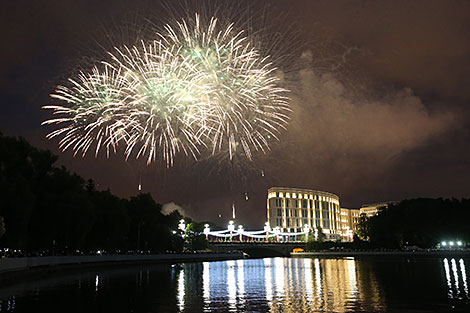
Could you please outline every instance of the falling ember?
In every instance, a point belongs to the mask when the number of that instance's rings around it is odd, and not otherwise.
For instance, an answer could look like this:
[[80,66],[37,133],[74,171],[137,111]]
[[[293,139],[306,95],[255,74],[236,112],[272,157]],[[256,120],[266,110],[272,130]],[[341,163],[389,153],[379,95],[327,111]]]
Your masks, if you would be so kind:
[[235,219],[236,219],[235,204],[235,202],[232,202],[232,218]]

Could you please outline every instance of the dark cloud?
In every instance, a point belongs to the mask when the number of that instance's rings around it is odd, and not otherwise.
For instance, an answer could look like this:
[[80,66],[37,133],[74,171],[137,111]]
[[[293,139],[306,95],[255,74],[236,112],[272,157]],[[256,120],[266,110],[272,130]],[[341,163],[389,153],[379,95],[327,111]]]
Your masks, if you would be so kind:
[[[24,135],[37,146],[50,149],[60,155],[60,163],[88,178],[93,177],[100,187],[127,197],[137,193],[139,183],[161,203],[168,203],[167,208],[180,206],[196,218],[202,218],[224,223],[230,218],[234,203],[240,222],[257,228],[264,222],[266,189],[273,185],[295,186],[336,192],[345,206],[358,206],[363,203],[420,196],[468,197],[470,169],[470,130],[468,102],[470,98],[470,1],[378,1],[274,0],[256,2],[281,12],[287,12],[288,21],[276,21],[288,28],[295,24],[300,34],[299,49],[303,54],[290,59],[300,70],[285,76],[292,85],[292,120],[280,143],[266,156],[257,158],[255,163],[243,162],[241,172],[225,167],[214,170],[216,162],[208,161],[195,166],[188,160],[170,170],[157,165],[147,166],[138,161],[125,162],[122,156],[74,158],[70,152],[62,153],[57,150],[57,141],[47,142],[44,137],[47,130],[38,126],[48,115],[39,108],[49,102],[48,94],[84,57],[99,49],[98,43],[106,28],[109,35],[130,17],[134,25],[138,21],[133,13],[159,12],[156,6],[160,1],[46,1],[8,0],[1,3],[0,26],[3,31],[0,53],[0,131],[10,135]],[[119,34],[121,40],[130,34]]]

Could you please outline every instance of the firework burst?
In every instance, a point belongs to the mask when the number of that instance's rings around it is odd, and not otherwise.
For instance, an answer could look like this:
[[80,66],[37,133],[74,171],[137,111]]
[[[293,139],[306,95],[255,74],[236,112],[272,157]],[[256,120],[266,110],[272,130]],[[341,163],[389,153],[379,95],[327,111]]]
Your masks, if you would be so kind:
[[144,157],[151,163],[161,157],[169,166],[173,165],[174,156],[181,151],[197,159],[202,150],[207,148],[212,154],[227,151],[230,160],[239,153],[251,161],[253,150],[265,152],[270,149],[270,144],[287,124],[289,108],[286,89],[281,86],[281,80],[276,75],[276,68],[272,63],[269,56],[261,53],[242,29],[235,29],[234,24],[221,23],[215,17],[205,20],[198,15],[164,27],[152,41],[142,42],[137,46],[116,48],[110,54],[110,59],[94,67],[89,75],[81,71],[77,79],[69,79],[67,86],[59,86],[52,97],[66,102],[67,106],[51,105],[43,108],[54,110],[56,117],[43,124],[62,124],[61,128],[50,133],[48,137],[64,136],[59,143],[62,150],[71,149],[84,155],[94,144],[97,155],[101,147],[105,147],[108,155],[120,144],[124,145],[127,158],[134,153],[137,158]]

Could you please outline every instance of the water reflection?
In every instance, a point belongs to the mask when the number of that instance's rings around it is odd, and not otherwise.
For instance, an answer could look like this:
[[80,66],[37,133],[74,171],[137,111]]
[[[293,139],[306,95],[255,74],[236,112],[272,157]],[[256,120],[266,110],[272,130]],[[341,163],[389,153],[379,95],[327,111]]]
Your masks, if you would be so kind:
[[97,274],[95,277],[95,292],[99,291],[98,290],[99,282],[99,277]]
[[204,312],[210,312],[210,303],[211,305],[210,296],[210,262],[204,262],[203,265],[203,294],[204,308]]
[[177,302],[180,313],[181,312],[184,310],[185,304],[185,276],[184,278],[185,270],[183,269],[182,268],[178,274],[177,296]]
[[373,258],[363,259],[347,258],[337,259],[268,258],[246,260],[194,263],[175,265],[165,264],[140,266],[110,270],[90,270],[86,272],[72,273],[68,276],[58,275],[35,281],[0,288],[0,313],[45,312],[112,312],[116,313],[133,312],[268,312],[357,312],[418,311],[423,310],[439,312],[444,308],[456,304],[468,307],[469,292],[466,266],[464,258],[448,258],[444,259],[428,258],[406,260],[402,259]]
[[311,265],[312,265],[311,259],[304,259],[303,261],[304,271],[305,291],[305,299],[308,305],[312,305],[313,293],[313,282]]
[[0,312],[14,312],[15,310],[15,306],[16,302],[15,300],[15,296],[10,297],[12,298],[6,300],[0,301]]
[[227,261],[226,263],[228,267],[227,272],[227,282],[228,296],[228,300],[229,310],[231,311],[235,311],[237,298],[236,295],[236,290],[235,271],[235,265],[236,265],[235,261]]
[[245,302],[245,290],[244,286],[245,282],[244,275],[244,260],[237,260],[237,284],[238,294],[237,298],[242,306]]
[[[467,282],[467,277],[465,267],[465,263],[463,259],[458,259],[459,267],[455,258],[451,258],[449,266],[449,260],[445,257],[443,261],[444,270],[446,278],[447,291],[447,295],[449,299],[469,299],[469,292]],[[460,288],[460,279],[462,282],[463,289]],[[450,274],[452,270],[452,275]]]
[[467,277],[465,269],[465,264],[463,259],[460,259],[459,261],[461,273],[462,273],[463,282],[464,290],[465,293],[467,298],[469,298],[469,293],[467,281]]
[[265,285],[266,299],[268,303],[268,305],[272,305],[273,298],[273,294],[272,289],[273,291],[272,280],[272,274],[271,267],[272,267],[271,263],[272,259],[264,259],[265,275],[264,273],[265,281]]
[[[364,307],[364,303],[358,304],[365,299],[369,309],[379,311],[385,309],[376,283],[370,282],[358,284],[357,277],[361,275],[361,269],[357,267],[355,258],[339,259],[315,259],[273,258],[275,259],[251,260],[244,260],[220,262],[204,263],[202,271],[202,292],[206,311],[209,307],[216,308],[222,303],[226,303],[226,309],[231,312],[242,310],[248,302],[261,304],[268,312],[308,312],[312,310],[324,311],[347,312],[353,310],[359,306]],[[372,274],[366,268],[363,274],[370,280]],[[187,277],[194,277],[196,274],[188,273]],[[194,267],[186,267],[185,270],[192,270]],[[212,290],[218,290],[214,294]],[[226,290],[225,295],[222,289]],[[372,281],[376,280],[372,276]]]

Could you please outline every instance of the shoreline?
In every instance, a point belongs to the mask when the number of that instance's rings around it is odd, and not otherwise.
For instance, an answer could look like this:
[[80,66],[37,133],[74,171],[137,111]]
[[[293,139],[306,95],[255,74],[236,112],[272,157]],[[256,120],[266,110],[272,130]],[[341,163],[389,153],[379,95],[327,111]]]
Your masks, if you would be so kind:
[[[8,280],[20,275],[44,271],[50,271],[66,269],[88,268],[92,267],[123,266],[154,263],[171,263],[194,262],[233,260],[245,258],[243,252],[225,252],[221,253],[181,253],[134,255],[97,255],[63,256],[27,257],[20,257],[4,258],[0,259],[0,281]],[[329,251],[307,252],[291,252],[289,257],[298,258],[325,257],[330,258],[383,256],[394,257],[470,257],[470,250],[441,250],[437,251],[419,250],[413,250],[407,251]]]
[[470,257],[470,250],[440,250],[436,251],[420,250],[405,250],[401,251],[329,251],[307,252],[291,252],[290,255],[292,257],[348,257],[371,256],[395,256],[399,257],[406,256],[420,256],[427,257],[425,256],[434,257]]
[[242,252],[232,252],[230,253],[181,253],[159,254],[137,255],[94,255],[72,256],[56,256],[34,257],[22,257],[4,258],[0,259],[0,282],[6,279],[13,278],[18,274],[25,274],[45,270],[86,267],[103,266],[132,265],[146,263],[174,263],[189,262],[212,261],[233,260],[245,258]]

